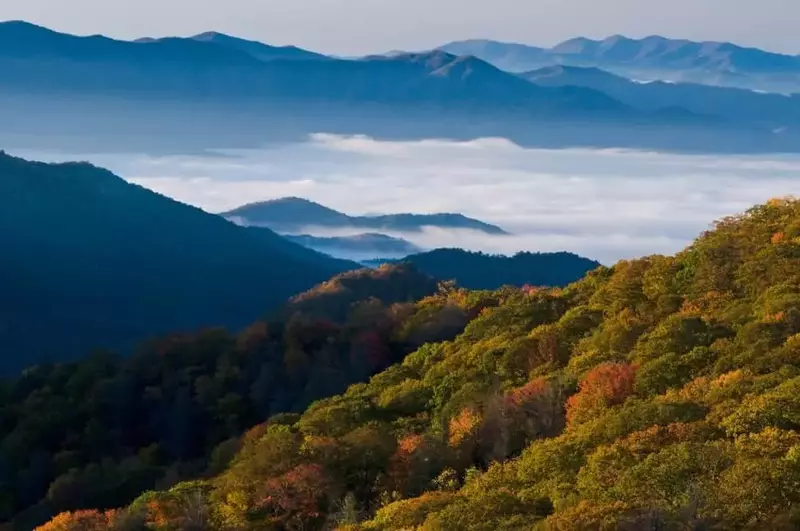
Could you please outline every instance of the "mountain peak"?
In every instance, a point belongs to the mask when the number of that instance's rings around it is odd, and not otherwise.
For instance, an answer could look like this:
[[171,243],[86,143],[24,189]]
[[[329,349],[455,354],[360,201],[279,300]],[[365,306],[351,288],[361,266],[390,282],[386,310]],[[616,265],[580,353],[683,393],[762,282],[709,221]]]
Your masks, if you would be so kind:
[[585,37],[578,37],[569,39],[562,42],[551,48],[550,51],[556,53],[580,53],[589,47],[598,45],[598,41],[593,40]]
[[213,31],[207,31],[190,37],[194,40],[198,40],[205,41],[213,40],[221,38],[233,38],[228,35],[219,32]]
[[22,20],[10,20],[8,21],[0,21],[0,27],[5,28],[14,28],[45,32],[52,33],[56,32],[45,27],[41,26]]
[[269,207],[280,206],[311,206],[323,209],[331,210],[318,203],[305,198],[294,196],[288,196],[279,198],[263,200],[246,204],[236,209],[237,210],[248,209],[256,207],[271,206]]
[[320,54],[292,46],[273,46],[259,41],[240,38],[216,31],[207,31],[188,38],[192,40],[200,42],[212,43],[245,52],[258,59],[264,61],[281,60],[290,59],[294,60],[319,59],[325,59],[328,57]]
[[0,22],[0,35],[11,40],[20,39],[18,44],[23,44],[26,40],[35,39],[50,39],[62,37],[67,38],[79,38],[61,33],[48,28],[25,21],[19,20],[8,21]]

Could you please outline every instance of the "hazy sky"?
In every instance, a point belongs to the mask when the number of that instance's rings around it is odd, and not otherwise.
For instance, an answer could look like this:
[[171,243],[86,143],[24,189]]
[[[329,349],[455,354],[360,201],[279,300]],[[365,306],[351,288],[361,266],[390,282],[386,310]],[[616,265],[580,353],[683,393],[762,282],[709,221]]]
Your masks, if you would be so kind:
[[0,19],[23,19],[56,29],[81,34],[101,33],[122,38],[192,34],[211,29],[276,44],[294,44],[324,52],[345,55],[387,51],[391,49],[424,49],[455,39],[482,37],[544,45],[550,45],[576,35],[601,37],[619,33],[635,36],[654,34],[703,40],[726,40],[800,55],[800,33],[796,30],[800,16],[800,0],[394,0],[4,0],[0,0]]

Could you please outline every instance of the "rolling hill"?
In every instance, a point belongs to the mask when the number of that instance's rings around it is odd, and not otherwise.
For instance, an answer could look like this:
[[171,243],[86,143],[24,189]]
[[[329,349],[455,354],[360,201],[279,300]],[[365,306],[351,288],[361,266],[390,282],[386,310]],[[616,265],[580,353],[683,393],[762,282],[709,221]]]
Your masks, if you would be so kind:
[[303,198],[289,197],[248,204],[219,215],[241,224],[255,226],[263,226],[282,233],[303,232],[307,227],[328,228],[345,228],[366,229],[376,231],[417,232],[428,226],[432,227],[473,230],[496,235],[507,234],[499,227],[455,213],[419,214],[394,214],[367,216],[350,216]]
[[128,183],[109,172],[85,163],[49,164],[30,162],[4,154],[0,154],[0,246],[3,250],[0,271],[4,291],[0,303],[0,344],[5,345],[0,372],[15,371],[39,361],[71,359],[100,346],[128,351],[136,342],[153,335],[219,325],[237,328],[247,324],[293,295],[339,272],[359,267],[354,263],[334,259],[288,241],[267,229],[243,228],[215,216]]

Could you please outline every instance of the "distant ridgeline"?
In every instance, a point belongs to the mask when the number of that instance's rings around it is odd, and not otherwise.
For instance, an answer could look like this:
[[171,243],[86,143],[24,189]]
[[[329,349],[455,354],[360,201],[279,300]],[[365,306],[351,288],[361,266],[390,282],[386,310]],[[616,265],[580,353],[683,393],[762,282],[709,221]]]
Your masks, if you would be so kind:
[[[334,280],[289,304],[308,303],[312,318],[291,317],[283,327],[267,323],[235,338],[220,334],[167,343],[122,370],[100,358],[69,366],[37,369],[0,388],[5,398],[1,509],[6,516],[24,508],[15,529],[29,529],[46,514],[64,511],[38,531],[159,529],[400,531],[412,529],[445,531],[500,530],[583,531],[596,530],[797,530],[800,517],[800,200],[778,199],[721,221],[676,256],[650,256],[595,269],[564,288],[473,291],[442,284],[435,293],[413,304],[391,304],[386,295],[413,294],[401,285],[419,284],[422,293],[433,287],[405,264],[361,274],[363,291]],[[332,392],[390,362],[388,369],[298,412],[327,385]],[[291,410],[246,429],[253,410],[268,404],[264,411]],[[352,308],[344,327],[338,321],[339,296],[362,302]]]

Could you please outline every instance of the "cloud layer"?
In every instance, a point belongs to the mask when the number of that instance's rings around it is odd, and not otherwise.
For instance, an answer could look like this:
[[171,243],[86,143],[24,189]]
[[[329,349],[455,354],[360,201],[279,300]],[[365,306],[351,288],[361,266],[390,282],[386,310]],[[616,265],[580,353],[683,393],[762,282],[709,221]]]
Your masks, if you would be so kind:
[[654,253],[672,253],[682,248],[716,219],[738,212],[776,195],[800,194],[800,157],[742,157],[694,156],[608,150],[556,150],[524,149],[504,139],[484,139],[468,142],[429,140],[413,142],[388,142],[357,136],[314,135],[307,143],[270,146],[260,150],[213,153],[206,157],[151,157],[136,155],[65,155],[22,154],[36,158],[53,159],[82,158],[107,167],[131,181],[215,213],[249,202],[286,196],[305,197],[350,214],[457,212],[502,226],[515,234],[509,237],[490,237],[472,232],[431,229],[420,234],[396,234],[424,247],[455,246],[492,252],[569,250],[609,263],[618,259]]

